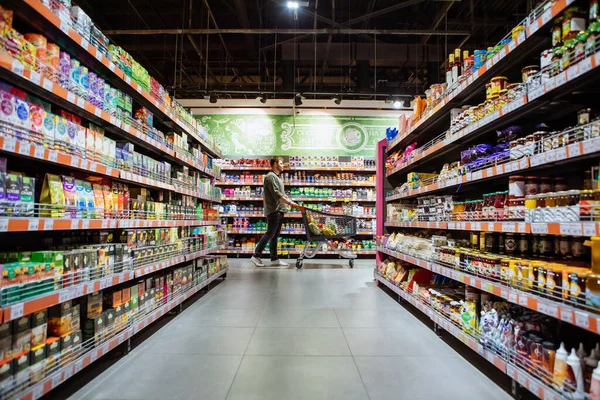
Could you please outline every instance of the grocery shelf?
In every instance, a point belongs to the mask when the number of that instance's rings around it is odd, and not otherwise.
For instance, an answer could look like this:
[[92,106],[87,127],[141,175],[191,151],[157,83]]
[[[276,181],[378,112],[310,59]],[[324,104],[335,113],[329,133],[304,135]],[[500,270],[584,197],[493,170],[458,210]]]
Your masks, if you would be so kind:
[[[25,67],[21,62],[13,58],[6,50],[0,50],[0,76],[24,89],[73,113],[100,125],[115,133],[167,158],[169,161],[182,162],[198,170],[208,177],[215,178],[220,175],[200,164],[181,152],[177,152],[122,121],[111,115],[99,107],[67,90],[49,79],[41,77],[39,73]],[[48,150],[48,154],[42,156],[44,150],[38,146],[21,143],[19,154],[43,160],[56,162],[56,157],[52,151]],[[76,168],[86,169],[88,160],[80,160],[70,159],[69,165]],[[63,159],[70,156],[63,155]],[[65,161],[59,163],[66,164]],[[82,164],[79,168],[78,164]]]
[[475,337],[467,334],[449,319],[435,310],[431,306],[420,301],[414,296],[390,282],[375,271],[374,276],[376,281],[381,283],[422,312],[436,324],[476,352],[501,371],[506,374],[539,398],[545,400],[559,400],[564,398],[563,396],[547,385],[542,381],[521,368],[514,365],[508,360],[480,344]]
[[133,219],[92,219],[74,218],[76,219],[64,218],[57,219],[51,218],[2,217],[0,217],[0,232],[24,232],[47,231],[72,230],[114,229],[121,228],[147,228],[170,227],[197,226],[205,226],[220,225],[220,221],[184,220],[155,220]]
[[35,385],[29,387],[25,390],[13,397],[19,400],[34,400],[39,398],[48,393],[79,372],[93,363],[98,359],[105,355],[118,346],[123,343],[173,309],[228,272],[228,267],[224,268],[199,284],[188,290],[154,310],[149,314],[134,322],[130,323],[127,328],[99,346],[96,346],[86,353],[61,368],[56,372]]
[[[375,187],[375,182],[346,183],[305,183],[307,182],[300,183],[288,182],[284,182],[284,185],[292,187],[301,187],[305,186],[312,187]],[[222,182],[218,182],[217,185],[220,186],[263,186],[263,183],[255,183],[257,182],[248,183]]]
[[[227,254],[250,255],[254,253],[254,249],[246,249],[230,248],[215,251],[213,254]],[[285,249],[278,252],[279,255],[300,255],[303,249]],[[364,255],[375,255],[377,251],[373,250],[364,250],[347,250],[353,254]],[[338,255],[338,253],[331,251],[318,251],[316,255]],[[264,253],[268,255],[268,252]]]
[[519,221],[497,221],[491,222],[469,221],[437,222],[413,221],[411,222],[386,222],[385,227],[411,228],[442,229],[468,231],[502,232],[507,233],[527,233],[557,235],[580,236],[590,237],[591,236],[600,236],[600,222],[592,222],[588,221],[576,222],[564,222],[560,223],[556,222],[530,223]]
[[491,58],[487,60],[485,64],[449,93],[441,100],[439,104],[422,116],[411,129],[388,144],[388,152],[392,150],[401,144],[409,142],[422,133],[430,129],[444,117],[448,117],[448,127],[450,110],[458,104],[463,103],[484,87],[491,77],[499,74],[523,57],[525,52],[532,52],[536,50],[536,46],[524,46],[535,41],[534,34],[572,4],[576,0],[558,0],[548,9],[535,17],[532,21],[527,21],[525,32],[520,33],[516,38],[506,45]]
[[[327,202],[376,202],[376,199],[363,199],[341,198],[324,198],[302,197],[291,197],[292,200],[297,201],[304,201]],[[263,197],[222,197],[221,201],[263,201]]]
[[566,70],[549,79],[545,83],[535,87],[529,87],[528,92],[518,99],[506,105],[501,109],[466,127],[452,135],[441,135],[434,144],[417,154],[407,163],[403,164],[388,172],[386,176],[390,177],[400,172],[406,172],[423,161],[435,156],[440,155],[445,151],[458,147],[463,142],[459,139],[471,138],[484,132],[496,129],[503,125],[508,124],[517,117],[526,115],[540,105],[541,100],[545,100],[546,95],[574,88],[572,86],[586,81],[589,76],[600,64],[600,52],[597,52],[573,65]]
[[[253,217],[261,218],[266,217],[261,213],[247,213],[225,214],[221,213],[219,217],[224,218]],[[361,216],[353,215],[347,215],[359,219],[374,219],[377,217],[374,215],[359,215]],[[302,213],[287,213],[283,216],[286,218],[302,218]]]
[[441,182],[436,182],[411,190],[386,197],[386,201],[388,202],[404,198],[408,198],[427,193],[432,193],[446,188],[458,186],[515,173],[519,173],[523,171],[535,168],[544,168],[556,165],[558,163],[568,162],[581,157],[593,155],[600,152],[600,136],[575,143],[528,157],[525,157],[519,160],[509,161],[480,170],[468,173],[466,175]]
[[33,313],[73,299],[105,289],[160,270],[165,269],[184,262],[189,261],[214,253],[219,247],[213,248],[182,255],[164,260],[152,262],[142,266],[110,276],[79,284],[57,291],[50,292],[43,295],[10,305],[2,308],[2,321],[7,322]]
[[151,111],[155,115],[159,117],[165,125],[170,128],[186,132],[200,143],[203,149],[214,157],[221,158],[222,154],[203,139],[196,131],[201,129],[197,122],[194,128],[181,121],[149,93],[129,77],[95,47],[56,15],[39,0],[9,0],[9,8],[14,11],[15,15],[26,21],[55,42],[60,43],[62,48],[73,54],[87,67],[103,76],[109,82],[117,88],[131,95],[134,100]]
[[595,333],[600,334],[600,313],[595,314],[586,310],[582,310],[554,300],[545,298],[513,288],[501,283],[496,282],[467,273],[442,265],[417,258],[379,246],[377,251],[452,279],[495,295],[513,303],[561,320],[565,322]]
[[[296,167],[292,168],[288,167],[284,171],[330,171],[353,172],[376,172],[376,168],[349,167]],[[270,167],[257,167],[235,166],[221,166],[222,171],[270,171]]]
[[[233,229],[228,229],[227,232],[229,234],[264,234],[267,232],[264,230],[259,231],[255,230]],[[289,231],[281,231],[280,234],[283,235],[306,235],[305,230],[293,230]],[[374,235],[374,232],[370,231],[357,231],[356,235]]]

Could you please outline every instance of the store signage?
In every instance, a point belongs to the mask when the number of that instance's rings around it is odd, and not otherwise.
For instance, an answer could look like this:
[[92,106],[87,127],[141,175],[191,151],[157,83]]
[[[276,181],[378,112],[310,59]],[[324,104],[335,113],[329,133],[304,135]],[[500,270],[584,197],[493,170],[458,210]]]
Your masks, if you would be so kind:
[[317,155],[341,155],[374,156],[377,142],[385,138],[386,128],[397,126],[398,120],[394,117],[360,117],[320,115],[293,116],[285,115],[220,115],[195,115],[200,123],[213,137],[225,156],[285,155],[289,156],[298,155],[302,156]]

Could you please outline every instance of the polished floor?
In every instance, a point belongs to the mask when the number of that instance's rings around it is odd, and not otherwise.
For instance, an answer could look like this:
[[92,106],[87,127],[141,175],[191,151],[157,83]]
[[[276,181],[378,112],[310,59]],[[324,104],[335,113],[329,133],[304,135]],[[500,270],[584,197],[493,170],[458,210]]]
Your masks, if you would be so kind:
[[231,260],[232,267],[225,281],[167,324],[137,348],[75,393],[72,399],[135,399],[296,400],[463,399],[501,400],[510,397],[438,337],[427,327],[374,284],[372,276],[373,261],[359,261],[353,270],[330,261],[307,261],[306,269],[256,268],[246,260]]

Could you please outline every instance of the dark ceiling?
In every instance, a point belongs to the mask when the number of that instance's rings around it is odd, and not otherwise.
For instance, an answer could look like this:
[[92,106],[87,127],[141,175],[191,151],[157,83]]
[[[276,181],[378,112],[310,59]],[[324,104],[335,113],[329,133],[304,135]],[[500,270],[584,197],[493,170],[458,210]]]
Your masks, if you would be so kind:
[[234,97],[243,97],[255,91],[297,92],[358,93],[422,93],[427,85],[439,81],[447,54],[457,46],[469,51],[494,45],[520,21],[535,4],[533,0],[311,0],[296,12],[287,8],[287,0],[77,0],[79,4],[112,41],[124,48],[163,84],[175,89],[177,97],[200,97],[206,91],[227,91]]

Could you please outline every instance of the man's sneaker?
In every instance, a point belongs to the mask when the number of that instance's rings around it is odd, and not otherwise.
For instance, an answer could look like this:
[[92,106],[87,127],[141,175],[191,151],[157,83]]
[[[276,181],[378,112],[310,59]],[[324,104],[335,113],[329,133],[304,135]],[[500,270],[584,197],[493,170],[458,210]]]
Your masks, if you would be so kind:
[[271,266],[280,266],[285,267],[289,266],[289,264],[282,261],[278,259],[278,260],[273,261],[271,262]]
[[264,267],[265,265],[260,258],[253,256],[252,255],[251,261],[256,265],[254,266],[260,267]]

